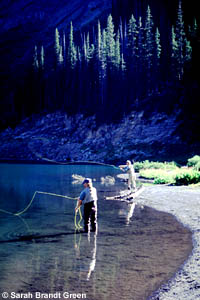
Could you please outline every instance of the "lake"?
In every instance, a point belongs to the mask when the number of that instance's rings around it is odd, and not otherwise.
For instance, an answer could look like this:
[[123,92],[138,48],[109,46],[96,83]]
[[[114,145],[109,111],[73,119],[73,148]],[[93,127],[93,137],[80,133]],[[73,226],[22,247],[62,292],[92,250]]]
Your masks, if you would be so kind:
[[[72,298],[84,298],[90,300],[122,299],[145,300],[177,271],[187,258],[192,248],[192,240],[190,231],[185,228],[171,215],[163,212],[159,212],[147,206],[143,207],[137,205],[137,199],[131,204],[114,200],[105,200],[105,196],[113,196],[128,187],[117,178],[118,170],[107,166],[81,165],[2,164],[0,166],[0,209],[14,213],[22,210],[30,203],[35,191],[78,197],[82,189],[81,182],[72,177],[73,174],[92,178],[98,193],[98,232],[86,234],[75,231],[74,222],[74,209],[77,201],[46,194],[36,194],[33,202],[29,209],[21,216],[0,212],[0,292],[7,292],[11,298],[11,293],[24,293],[28,297],[34,299],[42,297],[40,293],[47,297],[63,299]],[[106,176],[112,176],[116,181],[104,180]]]

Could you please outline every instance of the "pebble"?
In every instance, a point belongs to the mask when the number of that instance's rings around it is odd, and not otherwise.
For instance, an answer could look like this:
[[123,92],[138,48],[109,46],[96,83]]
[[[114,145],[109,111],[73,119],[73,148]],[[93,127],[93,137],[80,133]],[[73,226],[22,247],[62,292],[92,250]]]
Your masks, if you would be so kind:
[[173,214],[181,223],[192,231],[193,235],[193,250],[187,261],[186,261],[182,267],[169,282],[165,284],[151,296],[151,300],[200,300],[200,264],[196,263],[199,259],[200,247],[199,216],[200,208],[200,188],[181,187],[163,186],[147,186],[142,194],[138,197],[137,202],[140,205],[146,205],[161,211],[167,212]]

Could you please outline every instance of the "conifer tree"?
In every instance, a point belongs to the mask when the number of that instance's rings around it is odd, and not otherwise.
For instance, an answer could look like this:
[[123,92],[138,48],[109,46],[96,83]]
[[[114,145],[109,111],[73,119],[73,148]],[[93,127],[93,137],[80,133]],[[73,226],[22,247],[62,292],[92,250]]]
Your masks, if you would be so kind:
[[185,55],[185,60],[186,62],[191,61],[192,55],[192,47],[190,41],[189,42],[186,38],[186,44],[185,48],[186,46]]
[[189,24],[189,33],[191,38],[196,38],[198,34],[198,26],[196,18],[194,18],[193,23],[193,24],[191,27]]
[[66,57],[66,41],[65,32],[63,32],[63,58],[65,61]]
[[68,55],[68,61],[71,68],[74,69],[76,65],[77,59],[77,52],[74,44],[73,31],[73,25],[71,21],[70,26],[69,40]]
[[41,49],[41,53],[40,57],[41,57],[40,61],[41,65],[41,68],[44,69],[44,56],[45,58],[44,52],[44,48],[42,45]]
[[59,65],[62,65],[63,63],[63,59],[64,61],[63,56],[62,46],[60,46],[60,48],[58,60]]
[[180,80],[183,76],[184,72],[184,67],[185,63],[189,61],[191,58],[192,49],[190,45],[190,43],[187,39],[184,26],[183,13],[182,8],[182,4],[181,0],[179,1],[178,14],[176,25],[176,37],[178,48],[178,58],[177,56],[178,63],[178,77]]
[[138,49],[137,54],[136,56],[139,62],[140,70],[143,69],[144,65],[145,50],[146,50],[145,44],[144,27],[143,29],[142,19],[143,18],[139,17],[138,24],[138,44],[137,42]]
[[137,34],[138,36],[137,25],[136,20],[133,15],[132,15],[129,21],[128,26],[128,44],[127,42],[129,50],[129,51],[131,54],[131,56],[135,56],[137,52]]
[[99,20],[98,22],[98,27],[97,38],[96,53],[97,58],[98,62],[100,62],[102,58],[102,40],[101,29],[101,25]]
[[56,64],[60,65],[59,64],[60,48],[60,35],[58,30],[56,27],[55,32],[55,40],[54,47],[56,59]]
[[161,51],[162,50],[160,42],[160,35],[159,30],[160,29],[156,28],[155,37],[155,42],[156,46],[155,51],[155,61],[156,67],[159,67],[160,63]]
[[121,65],[122,74],[124,75],[124,73],[126,70],[126,63],[124,59],[123,52],[121,55],[121,61],[120,59]]
[[176,38],[176,34],[174,28],[174,26],[172,26],[171,35],[171,39],[170,43],[171,48],[170,59],[171,73],[172,77],[177,77],[178,75],[178,53],[179,55],[178,48],[178,44]]
[[153,74],[155,79],[155,84],[154,89],[156,86],[157,90],[159,85],[160,79],[160,74],[161,76],[160,69],[160,68],[161,51],[162,51],[160,40],[160,35],[159,30],[160,29],[156,28],[155,37],[155,47],[154,64],[154,70]]
[[107,41],[106,34],[107,36],[106,31],[107,30],[103,29],[102,36],[102,68],[104,76],[106,75],[107,63],[107,48],[106,48],[107,46],[106,39]]
[[114,30],[114,26],[111,14],[108,17],[107,21],[106,36],[106,49],[107,57],[109,62],[114,62],[115,52],[115,38],[114,40],[115,35]]
[[154,44],[154,40],[153,25],[154,25],[153,20],[151,13],[150,6],[147,7],[147,8],[145,24],[145,59],[147,68],[148,76],[151,76],[150,71],[152,67],[153,63]]
[[86,42],[86,58],[85,56],[87,63],[89,63],[93,56],[94,52],[95,49],[93,44],[90,45],[90,36],[88,31]]
[[115,59],[114,64],[117,69],[121,68],[120,67],[121,56],[120,53],[120,34],[119,30],[118,30],[116,38],[115,47]]
[[39,68],[39,66],[38,55],[37,46],[35,44],[33,59],[33,67],[36,72]]

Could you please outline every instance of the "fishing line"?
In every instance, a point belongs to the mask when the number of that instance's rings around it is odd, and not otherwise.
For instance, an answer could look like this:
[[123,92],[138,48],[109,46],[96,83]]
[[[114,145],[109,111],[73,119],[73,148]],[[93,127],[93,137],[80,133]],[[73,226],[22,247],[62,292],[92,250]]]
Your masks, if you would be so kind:
[[[116,165],[109,164],[93,161],[82,161],[66,162],[61,162],[51,159],[43,157],[41,154],[35,151],[34,152],[32,148],[31,147],[29,142],[28,146],[31,151],[34,155],[42,160],[56,164],[65,165],[82,164],[89,164],[100,165],[112,167],[115,169],[119,170],[121,168],[114,166]],[[36,137],[38,138],[31,138],[37,140],[48,141],[49,143],[49,139],[41,137]]]
[[[14,213],[1,209],[0,208],[0,212],[6,213],[11,215],[18,216],[18,217],[25,213],[30,207],[32,204],[37,194],[44,194],[52,196],[61,197],[67,199],[74,200],[78,200],[77,196],[76,198],[75,198],[64,195],[57,194],[53,193],[39,191],[35,191],[31,200],[25,208],[21,211]],[[80,219],[79,218],[78,224],[76,219],[77,215],[77,212],[75,212],[74,222],[75,228],[75,230],[79,230],[83,227],[80,224],[82,220],[82,215],[80,207],[78,210]]]
[[[40,158],[42,160],[53,163],[63,165],[82,164],[92,164],[97,165],[108,166],[118,170],[121,168],[115,166],[115,165],[108,164],[94,161],[84,161],[64,162],[59,162],[55,160],[50,159],[43,157],[42,156],[42,155],[33,150],[29,142],[28,146],[32,153],[34,153],[35,156]],[[0,212],[1,212],[16,216],[20,216],[26,212],[29,209],[33,202],[37,194],[44,194],[52,196],[60,197],[72,200],[76,200],[79,198],[68,197],[70,196],[61,195],[53,193],[39,191],[35,191],[31,200],[27,206],[21,211],[14,213],[1,209],[0,208]],[[78,223],[77,222],[77,212],[76,210],[74,220],[75,230],[79,230],[83,227],[80,224],[82,220],[82,215],[80,207],[79,208],[78,210],[79,214],[79,218],[80,216]],[[32,139],[39,139],[45,141],[50,141],[46,138],[40,137]]]

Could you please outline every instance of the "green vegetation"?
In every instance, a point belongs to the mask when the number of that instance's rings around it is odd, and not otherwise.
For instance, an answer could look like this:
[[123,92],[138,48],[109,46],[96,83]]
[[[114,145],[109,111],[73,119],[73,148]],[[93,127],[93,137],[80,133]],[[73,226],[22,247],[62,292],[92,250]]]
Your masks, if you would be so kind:
[[197,170],[199,170],[200,164],[200,156],[196,155],[191,158],[189,159],[188,160],[187,166],[189,167],[193,167],[196,168],[197,166]]
[[139,172],[140,170],[149,169],[158,169],[171,170],[179,168],[175,162],[154,162],[147,160],[146,160],[142,162],[138,162],[134,163],[134,167],[136,172]]
[[196,184],[200,182],[200,172],[193,170],[186,170],[188,171],[180,172],[180,173],[176,175],[175,180],[175,185],[183,185]]
[[136,171],[139,171],[141,179],[142,178],[154,180],[153,181],[154,184],[164,184],[181,185],[185,185],[196,184],[200,183],[200,156],[196,155],[188,160],[187,167],[179,167],[173,162],[169,163],[165,162],[164,163],[158,162],[151,162],[147,161],[135,163],[134,166]]

